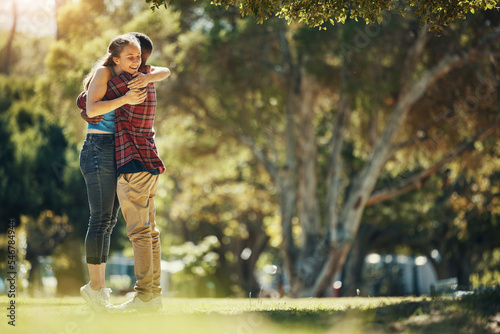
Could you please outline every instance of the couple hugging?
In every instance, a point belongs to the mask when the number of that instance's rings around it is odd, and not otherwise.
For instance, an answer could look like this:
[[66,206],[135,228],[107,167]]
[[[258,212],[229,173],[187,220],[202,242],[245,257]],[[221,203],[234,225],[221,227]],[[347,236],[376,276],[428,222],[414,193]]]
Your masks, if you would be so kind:
[[[159,175],[165,171],[165,167],[159,156],[154,140],[154,121],[156,109],[156,94],[154,83],[165,79],[171,74],[168,68],[145,65],[153,49],[153,44],[147,35],[140,33],[129,33],[115,37],[109,44],[107,54],[98,61],[84,80],[84,91],[78,96],[77,103],[81,110],[81,115],[88,123],[87,135],[80,153],[80,168],[86,183],[90,213],[88,228],[85,240],[86,258],[90,281],[80,289],[81,295],[94,310],[160,309],[162,305],[160,282],[161,259],[160,232],[156,226],[154,198],[157,192]],[[117,215],[120,207],[126,223],[127,234],[134,250],[135,297],[117,307],[109,303],[111,289],[105,287],[105,270],[109,252],[111,233],[117,221]]]

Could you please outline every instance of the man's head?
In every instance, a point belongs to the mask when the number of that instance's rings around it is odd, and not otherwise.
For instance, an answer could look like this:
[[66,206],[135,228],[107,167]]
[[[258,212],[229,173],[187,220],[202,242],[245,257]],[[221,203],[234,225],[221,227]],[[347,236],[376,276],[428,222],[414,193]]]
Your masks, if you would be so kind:
[[142,62],[141,65],[145,65],[147,61],[153,50],[153,43],[150,38],[146,35],[142,33],[136,32],[131,32],[130,34],[134,36],[134,37],[138,39],[141,47],[142,58]]

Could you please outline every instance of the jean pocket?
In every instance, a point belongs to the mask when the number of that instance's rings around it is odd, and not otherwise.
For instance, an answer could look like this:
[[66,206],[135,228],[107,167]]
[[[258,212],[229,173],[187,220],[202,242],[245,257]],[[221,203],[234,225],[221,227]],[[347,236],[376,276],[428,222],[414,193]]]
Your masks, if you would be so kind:
[[95,151],[95,146],[90,143],[85,143],[81,151],[80,156],[80,169],[82,174],[85,175],[91,172],[95,172],[97,169],[97,163],[98,165],[97,156],[98,156]]
[[86,173],[86,168],[89,156],[89,151],[88,147],[85,142],[84,145],[81,150],[79,160],[79,164],[82,175]]

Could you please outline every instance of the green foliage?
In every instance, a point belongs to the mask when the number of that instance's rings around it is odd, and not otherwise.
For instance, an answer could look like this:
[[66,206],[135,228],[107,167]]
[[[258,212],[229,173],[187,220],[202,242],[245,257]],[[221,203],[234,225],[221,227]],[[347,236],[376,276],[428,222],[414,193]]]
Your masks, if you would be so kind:
[[[193,276],[187,266],[183,273],[177,274],[181,283],[185,274],[198,282],[196,292],[198,296],[205,295],[211,291],[219,296],[233,294],[237,291],[247,290],[246,286],[252,278],[252,274],[242,277],[240,266],[246,266],[249,261],[240,261],[240,254],[244,248],[249,247],[253,252],[253,256],[258,257],[260,251],[255,245],[255,239],[267,235],[262,222],[276,215],[276,208],[268,189],[273,186],[254,164],[248,151],[238,146],[234,140],[220,142],[221,131],[204,127],[189,116],[173,115],[158,130],[168,134],[163,138],[167,144],[164,148],[164,160],[169,162],[169,171],[170,179],[165,185],[168,196],[158,202],[158,214],[168,217],[169,224],[165,226],[165,232],[172,236],[172,245],[182,244],[182,249],[190,249],[185,245],[193,245],[210,236],[218,238],[220,244],[215,250],[218,260],[215,272],[207,278]],[[181,287],[179,289],[182,295],[194,295]],[[196,260],[203,262],[203,256],[199,255]],[[212,288],[208,289],[206,284],[211,287],[215,284],[217,291]],[[165,255],[172,259],[169,249]],[[178,246],[173,246],[176,251]]]
[[72,229],[70,224],[66,215],[61,216],[55,215],[51,210],[47,210],[40,213],[36,220],[28,221],[24,220],[26,225],[24,227],[27,231],[27,246],[29,249],[30,256],[42,256],[51,255],[54,251],[67,237],[71,232]]
[[[78,155],[86,125],[80,118],[74,100],[82,88],[81,81],[96,60],[104,55],[109,40],[117,34],[140,30],[152,38],[156,48],[148,62],[173,70],[167,82],[157,84],[158,104],[155,129],[159,151],[169,170],[162,179],[156,200],[158,223],[162,231],[163,255],[170,257],[177,247],[183,248],[182,259],[191,253],[195,258],[176,279],[180,282],[186,277],[204,293],[215,283],[218,295],[247,295],[257,284],[253,275],[258,257],[264,250],[275,255],[281,243],[280,186],[266,167],[259,164],[257,154],[261,153],[285,172],[287,86],[293,78],[287,75],[286,57],[314,91],[315,101],[310,107],[318,154],[317,177],[321,212],[328,210],[326,182],[330,160],[328,155],[341,92],[351,96],[352,115],[342,156],[344,162],[343,187],[349,189],[352,179],[364,165],[400,94],[402,65],[419,32],[414,13],[434,29],[458,19],[472,10],[491,6],[494,2],[463,1],[455,7],[435,1],[409,1],[410,7],[395,8],[396,2],[324,2],[222,1],[217,3],[237,5],[226,10],[203,2],[172,2],[168,10],[151,13],[148,6],[161,7],[166,1],[67,1],[58,18],[59,40],[35,38],[16,42],[15,76],[0,77],[0,135],[3,139],[0,151],[0,190],[2,215],[23,214],[35,225],[47,211],[67,220],[71,230],[83,240],[88,216],[85,186],[78,167]],[[400,239],[384,245],[385,249],[401,249],[399,241],[421,237],[430,244],[410,244],[404,251],[428,253],[432,245],[435,221],[439,221],[439,231],[448,224],[452,232],[445,236],[449,242],[442,254],[452,254],[458,244],[470,246],[483,237],[489,243],[497,230],[496,198],[493,192],[481,187],[485,180],[496,187],[494,170],[498,170],[498,163],[487,146],[488,155],[480,153],[452,167],[454,184],[464,183],[445,204],[435,201],[449,190],[440,178],[434,178],[415,193],[367,210],[363,220],[384,230],[396,232]],[[484,126],[495,121],[497,105],[491,64],[486,56],[471,66],[447,75],[415,105],[397,139],[397,144],[406,144],[387,164],[376,190],[392,185],[429,166]],[[480,12],[469,18],[465,25],[459,20],[441,32],[443,38],[429,40],[415,76],[433,66],[449,51],[457,52],[473,44],[499,23],[493,12]],[[208,236],[215,236],[220,244],[203,253],[199,251]],[[479,90],[481,99],[477,109],[467,108],[466,104]],[[247,261],[241,261],[242,250],[252,249],[252,257]],[[294,234],[301,235],[300,221],[294,217]],[[257,25],[253,18],[240,18],[240,13],[255,15],[262,24]],[[297,124],[296,136],[302,135],[302,124]],[[347,73],[347,83],[342,83],[342,73]],[[476,255],[485,253],[485,249],[475,249]],[[276,15],[285,18],[264,20]],[[307,26],[292,21],[302,20]],[[396,13],[405,12],[406,19]]]
[[69,0],[59,11],[57,17],[58,33],[66,39],[78,43],[81,47],[88,38],[88,32],[91,30],[94,36],[98,36],[108,27],[109,23],[99,18],[106,11],[105,0],[92,0],[88,1],[83,1],[75,3]]
[[[313,1],[315,0],[300,1],[286,0],[288,1],[266,0],[255,1],[247,0],[215,0],[212,4],[223,6],[227,9],[230,5],[236,7],[242,16],[253,15],[258,23],[263,23],[263,21],[276,16],[286,19],[288,22],[295,21],[303,22],[307,25],[313,27],[320,27],[329,21],[333,23],[345,23],[348,18],[359,19],[368,23],[381,23],[388,12],[393,11],[403,15],[413,10],[423,24],[429,24],[431,30],[440,31],[445,26],[456,20],[464,20],[468,14],[484,9],[492,9],[496,7],[497,1],[493,0],[484,1],[478,0],[452,2],[444,0],[425,1],[417,0],[407,1],[407,5],[400,2],[387,0],[381,1],[370,1],[366,0],[353,2],[347,0]],[[146,0],[153,10],[162,7],[166,8],[170,1],[166,0]]]
[[[179,71],[179,82],[175,82],[175,100],[171,101],[194,122],[204,122],[188,127],[201,136],[185,137],[185,143],[194,142],[201,152],[209,152],[212,147],[199,138],[216,133],[222,139],[237,137],[243,144],[248,136],[260,152],[279,166],[284,162],[285,142],[285,116],[283,112],[288,98],[285,94],[286,81],[293,79],[284,75],[284,57],[283,36],[294,36],[288,40],[292,62],[304,76],[311,76],[317,98],[314,105],[310,106],[317,136],[319,169],[317,194],[322,205],[321,210],[326,211],[331,203],[326,202],[326,175],[329,161],[328,156],[329,141],[334,130],[340,73],[344,69],[348,74],[345,90],[351,97],[352,114],[343,155],[344,163],[343,183],[348,192],[356,173],[365,165],[375,141],[379,138],[401,92],[401,83],[409,79],[402,76],[401,66],[415,41],[419,28],[414,20],[393,15],[382,26],[370,25],[352,20],[322,32],[298,25],[285,25],[282,21],[268,20],[258,28],[250,19],[232,20],[232,13],[209,16],[205,20],[214,23],[193,38],[188,48],[190,57]],[[486,83],[477,80],[477,72],[468,67],[456,71],[429,89],[429,94],[414,107],[396,141],[403,146],[386,165],[386,172],[377,189],[395,186],[413,174],[431,165],[453,150],[459,142],[470,137],[478,130],[496,120],[494,94]],[[400,245],[399,241],[412,239],[417,236],[424,239],[433,233],[433,224],[425,216],[432,206],[434,190],[429,182],[429,193],[421,190],[409,197],[401,197],[366,213],[366,219],[397,236],[388,247]],[[415,75],[417,77],[436,64],[450,48],[459,50],[465,45],[457,44],[458,36],[474,36],[471,42],[486,32],[478,28],[486,23],[485,14],[479,14],[467,24],[454,26],[443,38],[430,41],[425,49]],[[458,108],[448,112],[453,103],[475,95],[479,88],[490,93],[481,95],[481,102],[475,107],[482,112],[463,112]],[[415,252],[431,252],[421,249],[416,242],[404,250]],[[479,62],[483,77],[492,74],[485,63]],[[280,230],[269,229],[271,239],[280,234]],[[211,214],[206,213],[202,217],[185,215],[200,220]],[[302,124],[297,125],[297,136],[301,134]],[[193,202],[203,202],[203,194]],[[197,84],[190,86],[184,83],[191,80]],[[448,253],[453,249],[450,241],[450,248],[443,252]],[[186,150],[173,145],[174,149]],[[457,83],[451,87],[447,82]]]
[[486,316],[494,316],[500,312],[500,303],[498,302],[500,299],[500,288],[497,284],[496,286],[477,291],[476,293],[471,295],[467,295],[463,297],[462,303],[471,310],[477,311]]
[[206,236],[200,243],[196,245],[189,241],[179,246],[173,246],[169,248],[168,253],[173,258],[178,258],[182,259],[186,269],[192,274],[196,276],[206,276],[210,274],[213,274],[217,266],[218,254],[212,251],[220,246],[220,243],[216,236]]
[[[9,87],[2,91],[0,99],[6,108],[0,115],[1,130],[4,134],[4,144],[2,148],[3,161],[1,169],[5,177],[1,188],[2,200],[10,205],[3,206],[2,218],[5,222],[9,216],[19,219],[20,214],[37,216],[41,209],[49,209],[61,212],[58,208],[61,198],[63,186],[54,171],[52,164],[57,161],[64,164],[64,154],[67,142],[62,132],[61,127],[48,121],[46,114],[38,107],[34,95],[33,82],[23,78],[15,80],[9,80]],[[8,78],[2,78],[2,84]]]
[[[483,151],[470,153],[450,164],[449,168],[426,180],[418,192],[410,193],[388,202],[367,208],[364,215],[365,223],[373,228],[372,235],[364,245],[372,251],[384,254],[405,253],[409,255],[425,255],[432,261],[439,279],[458,277],[460,288],[465,289],[472,287],[498,285],[498,252],[500,244],[496,237],[498,229],[498,213],[497,196],[499,187],[498,182],[498,146],[494,137],[483,143]],[[385,175],[379,181],[379,186],[383,187],[395,181],[390,175]],[[400,175],[408,178],[419,171],[407,171]],[[483,159],[481,166],[473,163],[479,159]],[[430,255],[438,250],[439,257]],[[472,173],[463,173],[467,170]]]
[[[69,168],[66,164],[68,141],[63,132],[63,128],[42,105],[43,97],[36,95],[38,81],[19,75],[15,77],[0,77],[0,84],[3,88],[0,92],[0,100],[3,106],[0,113],[0,132],[3,138],[0,154],[2,162],[0,166],[0,200],[3,204],[0,210],[0,217],[2,221],[0,233],[4,233],[5,223],[12,217],[21,227],[17,230],[26,240],[18,240],[19,263],[23,265],[19,280],[30,277],[30,292],[41,287],[41,278],[39,274],[38,257],[50,255],[68,238],[77,226],[85,224],[83,200],[76,207],[72,202],[85,187],[82,183],[68,183],[68,176],[75,173],[80,174],[78,169]],[[32,269],[28,276],[26,267]],[[24,283],[19,285],[20,292],[23,288]],[[1,256],[7,248],[2,247]],[[5,269],[2,264],[0,271]]]
[[[498,286],[500,282],[500,249],[497,248],[492,251],[490,251],[483,253],[482,257],[479,261],[476,267],[475,273],[471,275],[471,285],[474,287],[485,287]],[[495,218],[495,224],[498,224],[498,218]]]
[[215,289],[214,276],[219,265],[219,255],[215,250],[220,247],[220,243],[216,236],[207,236],[197,244],[188,241],[181,245],[170,247],[167,252],[170,259],[175,260],[180,270],[182,266],[182,272],[175,273],[171,276],[172,290],[177,291],[183,296],[201,296],[205,295],[212,296],[216,295]]

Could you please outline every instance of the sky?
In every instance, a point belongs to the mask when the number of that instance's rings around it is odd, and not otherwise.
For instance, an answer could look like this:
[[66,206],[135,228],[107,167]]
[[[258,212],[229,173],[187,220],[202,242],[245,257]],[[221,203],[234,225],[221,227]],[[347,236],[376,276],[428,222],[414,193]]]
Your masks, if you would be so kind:
[[17,31],[21,31],[36,36],[40,36],[55,35],[56,31],[55,12],[55,0],[0,0],[0,29],[11,29],[13,21],[13,2],[15,1],[18,13]]

